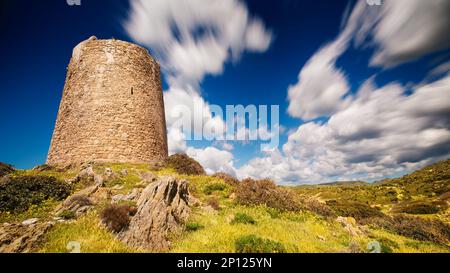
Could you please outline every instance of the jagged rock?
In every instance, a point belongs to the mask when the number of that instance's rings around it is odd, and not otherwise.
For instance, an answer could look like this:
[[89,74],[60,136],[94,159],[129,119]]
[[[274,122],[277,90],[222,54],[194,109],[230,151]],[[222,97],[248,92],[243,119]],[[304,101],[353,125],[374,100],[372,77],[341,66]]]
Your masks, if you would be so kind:
[[145,187],[149,184],[154,182],[158,180],[158,177],[152,173],[146,172],[142,173],[140,173],[140,178],[143,180],[136,186],[140,186]]
[[178,180],[174,177],[161,177],[157,182],[151,184],[144,189],[137,203],[137,212],[131,220],[128,228],[119,234],[119,238],[130,246],[135,248],[153,251],[164,251],[170,248],[169,234],[180,232],[183,225],[190,213],[188,183],[184,180]]
[[116,195],[112,197],[112,203],[118,203],[122,201],[137,201],[139,198],[142,191],[142,189],[136,188],[132,189],[127,195],[121,194]]
[[25,226],[28,226],[36,224],[39,220],[38,218],[31,218],[33,219],[29,219],[22,222],[21,224]]
[[100,186],[104,186],[104,180],[102,176],[95,173],[93,169],[93,165],[91,164],[86,164],[81,167],[81,170],[75,178],[69,180],[68,183],[72,184],[77,183],[83,180],[93,181],[96,185]]
[[339,217],[335,220],[340,223],[341,223],[346,231],[353,237],[358,236],[362,234],[362,232],[357,225],[356,221],[354,218],[350,217]]
[[33,252],[38,244],[42,242],[45,234],[55,223],[49,222],[43,222],[41,223],[37,223],[30,225],[14,224],[4,225],[0,227],[0,253],[26,253]]
[[108,200],[111,196],[111,190],[95,185],[82,190],[75,194],[69,197],[60,205],[55,209],[54,214],[58,215],[64,211],[68,210],[74,212],[78,216],[83,214],[92,209],[94,205],[104,200]]

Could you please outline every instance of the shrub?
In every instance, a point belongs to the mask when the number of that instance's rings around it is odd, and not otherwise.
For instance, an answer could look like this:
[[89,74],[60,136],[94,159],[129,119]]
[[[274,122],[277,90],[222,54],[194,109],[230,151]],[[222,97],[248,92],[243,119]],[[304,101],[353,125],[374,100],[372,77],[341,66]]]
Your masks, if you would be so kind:
[[204,228],[204,226],[196,222],[188,222],[185,227],[188,232],[191,232],[199,230]]
[[422,241],[429,241],[440,244],[448,244],[450,239],[450,227],[448,224],[436,219],[427,219],[411,216],[398,214],[391,217],[377,217],[365,219],[362,223],[378,228],[382,228],[406,237]]
[[250,224],[255,225],[257,222],[250,216],[244,213],[239,213],[235,214],[234,218],[231,222],[231,224]]
[[202,166],[196,161],[190,157],[185,154],[176,154],[167,158],[164,165],[167,167],[172,168],[178,173],[180,174],[193,175],[202,175],[206,174]]
[[220,210],[220,205],[218,199],[214,197],[207,199],[207,205],[211,206],[214,210]]
[[221,172],[214,174],[213,177],[221,179],[226,183],[231,186],[233,187],[237,187],[239,184],[239,180],[236,178],[228,174]]
[[31,205],[39,205],[44,201],[49,199],[62,200],[69,196],[72,190],[71,186],[64,182],[60,181],[54,177],[44,176],[18,176],[14,177],[4,177],[0,182],[0,211],[17,213],[26,211]]
[[286,253],[285,247],[281,243],[267,239],[262,238],[254,235],[247,235],[239,238],[235,241],[235,251],[238,253]]
[[72,196],[67,201],[67,205],[71,205],[75,203],[82,207],[85,206],[89,206],[93,205],[93,202],[85,195],[81,194],[77,194]]
[[223,190],[227,189],[227,184],[225,184],[220,182],[216,182],[214,183],[210,183],[205,186],[203,190],[204,193],[208,195],[209,195],[216,191],[225,191]]
[[118,205],[114,204],[110,205],[103,210],[101,214],[102,222],[112,231],[117,233],[127,228],[130,222],[131,218],[136,212],[136,208],[128,205]]
[[356,219],[354,220],[360,221],[366,218],[381,217],[385,216],[381,211],[377,209],[372,207],[365,203],[354,201],[331,200],[326,202],[328,206],[330,206],[333,211],[339,216],[348,217],[352,217]]
[[76,213],[73,211],[69,210],[65,210],[60,213],[59,214],[58,216],[66,220],[68,220],[76,218]]
[[295,193],[289,190],[277,187],[273,181],[266,179],[262,180],[244,179],[239,185],[235,192],[236,194],[236,202],[243,205],[265,205],[272,208],[288,211],[298,211],[301,209],[301,205]]
[[304,206],[310,211],[320,216],[322,216],[328,218],[334,218],[336,217],[336,213],[326,204],[314,199],[309,199],[304,201]]
[[450,226],[447,224],[439,220],[433,220],[425,219],[417,217],[413,217],[404,215],[397,215],[392,218],[393,223],[392,227],[387,227],[394,231],[398,233],[398,234],[418,240],[436,242],[434,243],[448,244],[450,237]]
[[2,177],[10,173],[14,172],[15,169],[10,165],[0,162],[0,177]]
[[435,202],[431,203],[423,202],[415,202],[413,203],[398,205],[394,208],[394,212],[400,213],[415,214],[433,214],[437,213],[442,210],[447,208],[447,203],[445,202],[439,202],[441,203]]

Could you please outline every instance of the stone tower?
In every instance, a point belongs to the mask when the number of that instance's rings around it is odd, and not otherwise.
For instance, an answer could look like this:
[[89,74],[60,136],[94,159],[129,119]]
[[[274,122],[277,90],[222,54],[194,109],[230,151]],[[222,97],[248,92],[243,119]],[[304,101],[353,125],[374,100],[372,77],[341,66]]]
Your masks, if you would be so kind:
[[92,162],[127,162],[136,163],[153,162],[163,160],[167,157],[168,153],[164,107],[159,64],[151,57],[146,49],[131,43],[115,40],[98,40],[94,36],[74,48],[72,57],[68,69],[65,85],[47,160],[47,164],[54,165],[65,165],[73,163]]

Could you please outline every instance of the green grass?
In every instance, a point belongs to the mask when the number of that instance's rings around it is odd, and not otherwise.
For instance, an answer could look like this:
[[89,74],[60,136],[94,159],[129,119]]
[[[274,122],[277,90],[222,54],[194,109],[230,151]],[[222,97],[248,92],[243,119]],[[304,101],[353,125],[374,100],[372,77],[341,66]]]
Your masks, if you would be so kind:
[[42,220],[51,220],[52,217],[51,212],[55,209],[57,205],[61,203],[60,201],[51,200],[47,200],[42,203],[38,205],[31,205],[27,211],[21,213],[17,213],[1,212],[0,215],[0,223],[11,222],[21,222],[28,219],[34,218],[38,218]]
[[[333,223],[322,220],[314,215],[307,213],[301,213],[304,217],[291,217],[300,213],[281,213],[280,217],[275,219],[267,212],[267,208],[262,206],[258,207],[250,207],[238,206],[233,208],[228,208],[215,215],[199,211],[195,216],[195,220],[205,228],[194,232],[186,233],[174,243],[173,252],[178,253],[187,252],[192,253],[211,252],[215,253],[220,252],[231,253],[235,253],[235,241],[241,237],[251,234],[263,238],[279,242],[284,246],[287,252],[340,252],[345,251],[350,241],[348,234],[337,223]],[[258,223],[257,225],[235,225],[231,223],[234,218],[234,215],[240,213],[247,214],[254,218]],[[325,242],[318,240],[318,235],[327,238]]]
[[[357,245],[361,251],[367,251],[367,245],[374,241],[380,242],[383,252],[408,253],[450,252],[450,245],[438,245],[430,242],[414,240],[385,230],[367,227],[362,235],[352,238],[341,224],[332,219],[321,217],[308,210],[297,212],[284,212],[264,206],[248,206],[238,205],[230,198],[234,188],[221,179],[204,175],[180,175],[170,168],[152,170],[149,164],[101,164],[94,167],[95,173],[102,174],[108,166],[117,174],[116,178],[105,184],[110,189],[119,184],[122,189],[113,189],[113,194],[126,194],[141,183],[140,174],[144,172],[151,172],[157,175],[174,175],[179,178],[189,181],[189,192],[205,204],[212,198],[217,200],[221,207],[219,211],[207,212],[199,207],[194,207],[183,233],[174,235],[171,252],[180,253],[211,253],[234,253],[250,246],[263,251],[310,253],[348,252],[350,246]],[[449,160],[401,178],[368,185],[362,183],[316,186],[307,186],[295,187],[295,191],[302,198],[313,198],[324,201],[337,200],[344,204],[363,203],[380,210],[389,216],[402,206],[409,207],[413,204],[422,203],[426,205],[443,201],[442,197],[449,187]],[[99,212],[110,202],[104,201],[87,214],[83,216],[65,223],[58,223],[46,234],[46,241],[41,246],[40,252],[68,252],[67,244],[72,241],[80,242],[82,252],[89,253],[138,252],[122,243],[100,223]],[[18,214],[0,214],[0,222],[18,222],[31,218],[51,219],[53,210],[60,202],[49,200],[38,206],[34,206],[24,213]],[[76,175],[77,168],[66,172],[51,170],[42,172],[30,171],[16,171],[17,175],[25,174],[30,175],[35,174],[53,176],[63,179],[70,179]],[[428,219],[437,219],[450,224],[450,208],[443,206],[439,212],[419,216]],[[241,242],[242,249],[236,249],[237,242]],[[123,169],[128,170],[126,175],[120,174]]]
[[77,242],[80,244],[82,253],[122,253],[135,252],[124,244],[116,239],[107,229],[100,224],[98,214],[94,211],[72,222],[66,223],[60,223],[51,229],[46,236],[46,242],[41,247],[39,252],[46,253],[61,253],[70,252],[67,248],[69,242]]

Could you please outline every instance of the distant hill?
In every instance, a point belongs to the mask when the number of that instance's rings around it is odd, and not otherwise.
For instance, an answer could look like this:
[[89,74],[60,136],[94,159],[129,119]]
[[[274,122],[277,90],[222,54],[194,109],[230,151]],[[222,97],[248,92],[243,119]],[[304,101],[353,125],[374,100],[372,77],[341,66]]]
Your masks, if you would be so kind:
[[369,185],[369,183],[362,181],[337,181],[336,182],[332,182],[320,184],[318,185],[322,186],[362,186]]

